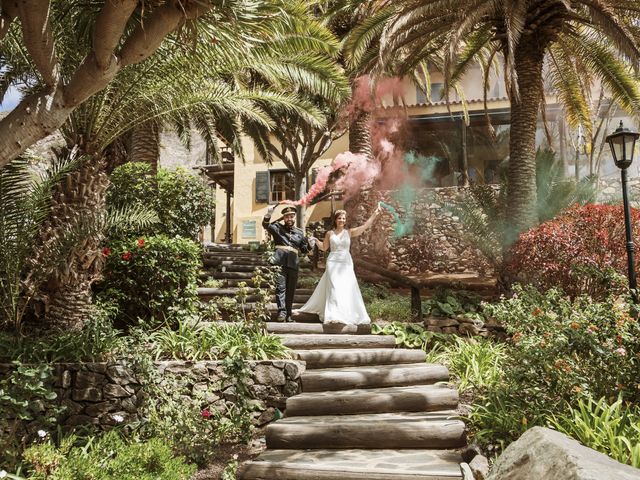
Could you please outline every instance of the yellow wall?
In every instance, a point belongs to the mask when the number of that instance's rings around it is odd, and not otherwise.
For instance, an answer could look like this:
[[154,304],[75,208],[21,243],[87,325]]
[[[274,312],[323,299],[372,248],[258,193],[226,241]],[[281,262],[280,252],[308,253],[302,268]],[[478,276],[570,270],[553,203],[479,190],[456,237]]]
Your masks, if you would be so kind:
[[[275,162],[270,165],[266,164],[256,151],[251,141],[245,137],[243,144],[246,160],[244,164],[238,159],[235,166],[234,179],[234,195],[232,209],[232,231],[234,243],[245,243],[264,240],[265,234],[261,226],[261,221],[269,205],[255,202],[255,188],[256,172],[277,169],[287,169],[282,162]],[[403,79],[404,103],[409,106],[408,116],[431,114],[446,114],[461,110],[461,106],[455,104],[448,107],[438,98],[433,98],[433,104],[416,105],[416,88],[409,79]],[[470,111],[484,108],[483,102],[478,100],[482,99],[482,77],[479,67],[470,70],[463,82],[464,90],[467,100],[477,100],[467,105]],[[217,194],[215,236],[216,241],[223,241],[225,230],[226,199],[224,191],[218,189]],[[348,151],[348,135],[344,135],[333,143],[321,159],[313,167],[328,165],[340,153]],[[306,209],[306,223],[318,221],[330,215],[331,203],[326,200]],[[242,225],[244,221],[256,222],[255,238],[244,237]],[[509,101],[491,101],[489,108],[500,108],[509,107]],[[442,83],[442,75],[434,72],[430,79],[431,83]],[[499,92],[500,96],[504,95],[504,87],[502,83],[498,90],[490,91],[489,99],[492,93]],[[393,105],[391,98],[384,98],[382,104],[389,107]],[[449,99],[454,102],[460,99],[452,92]],[[498,79],[493,79],[492,83],[494,87]],[[282,206],[273,214],[277,216]],[[337,209],[342,205],[336,204]]]

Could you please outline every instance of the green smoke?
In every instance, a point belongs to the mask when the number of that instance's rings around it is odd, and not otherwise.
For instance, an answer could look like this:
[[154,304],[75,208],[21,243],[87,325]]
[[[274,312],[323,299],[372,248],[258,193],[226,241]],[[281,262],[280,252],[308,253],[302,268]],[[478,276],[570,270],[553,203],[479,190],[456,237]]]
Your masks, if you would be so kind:
[[[410,182],[406,182],[392,195],[396,201],[406,213],[403,221],[395,208],[391,205],[384,202],[379,203],[390,212],[394,219],[394,231],[393,238],[396,239],[413,233],[415,222],[415,216],[413,206],[417,197],[417,189],[415,185]],[[434,156],[424,156],[412,151],[410,151],[404,154],[404,164],[403,166],[405,178],[413,178],[418,181],[418,186],[433,178],[433,173],[440,159]],[[410,173],[409,166],[415,167]]]

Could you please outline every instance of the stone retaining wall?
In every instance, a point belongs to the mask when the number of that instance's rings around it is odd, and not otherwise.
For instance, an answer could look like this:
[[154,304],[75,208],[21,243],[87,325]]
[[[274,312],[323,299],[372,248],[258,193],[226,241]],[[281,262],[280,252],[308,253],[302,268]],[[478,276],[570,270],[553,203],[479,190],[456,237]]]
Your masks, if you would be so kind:
[[[418,190],[416,197],[410,208],[414,215],[414,234],[393,240],[394,226],[392,215],[384,215],[376,223],[374,227],[354,242],[353,253],[375,259],[386,268],[409,275],[439,273],[476,273],[486,276],[492,275],[492,269],[481,252],[464,241],[462,225],[458,218],[443,206],[452,201],[463,192],[465,188],[450,187],[422,189]],[[363,193],[356,202],[350,202],[348,209],[351,214],[350,225],[358,225],[365,221],[378,201],[382,200],[396,207],[402,220],[406,220],[406,212],[399,203],[392,198],[393,192],[377,192],[369,191]]]
[[[66,407],[59,422],[62,426],[93,425],[106,429],[120,422],[132,423],[141,420],[140,411],[147,397],[141,376],[123,362],[105,363],[66,363],[54,364],[53,385],[60,406]],[[235,388],[232,382],[226,379],[221,361],[188,362],[184,361],[162,361],[155,363],[159,385],[168,389],[175,389],[177,379],[181,395],[192,398],[199,392],[206,393],[208,405],[222,410],[235,401]],[[252,397],[259,409],[255,412],[254,424],[263,425],[274,418],[276,408],[283,409],[287,398],[301,392],[300,376],[305,370],[304,362],[290,360],[248,362],[253,375],[247,382]],[[10,364],[0,364],[0,378],[5,377],[15,367]]]
[[[599,179],[597,199],[598,203],[622,203],[622,192],[620,175],[616,175]],[[638,209],[640,201],[640,177],[628,178],[628,187],[629,197],[634,207]]]
[[506,339],[506,332],[504,328],[496,322],[491,320],[485,321],[473,319],[460,315],[455,318],[441,317],[428,317],[424,319],[424,325],[428,331],[438,333],[453,334],[463,336],[473,336],[490,337],[500,339]]

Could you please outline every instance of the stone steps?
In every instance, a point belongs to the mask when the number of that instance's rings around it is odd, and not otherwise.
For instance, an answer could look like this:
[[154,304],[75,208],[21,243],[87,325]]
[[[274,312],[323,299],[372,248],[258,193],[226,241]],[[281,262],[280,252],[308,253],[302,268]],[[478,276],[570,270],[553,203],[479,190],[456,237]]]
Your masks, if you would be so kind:
[[266,327],[268,332],[279,334],[363,334],[371,334],[371,325],[355,325],[333,324],[311,323],[305,323],[297,322],[289,323],[267,322]]
[[463,461],[458,453],[448,450],[390,450],[378,449],[366,450],[347,449],[343,450],[267,450],[256,459],[243,465],[239,472],[239,478],[246,480],[276,479],[281,480],[457,480],[463,479],[459,464]]
[[294,352],[295,358],[306,361],[307,369],[356,366],[399,364],[424,363],[427,355],[421,350],[403,349],[393,349],[385,348],[383,349],[329,349],[297,350]]
[[396,344],[394,337],[377,335],[339,334],[307,334],[303,335],[289,334],[277,334],[281,338],[283,344],[289,348],[296,349],[342,348],[394,348]]
[[[219,289],[203,287],[199,287],[197,293],[199,298],[204,301],[209,301],[220,297],[233,298],[238,297],[238,290],[230,288]],[[309,294],[302,293],[294,295],[294,304],[302,306],[310,298]],[[247,294],[244,301],[248,304],[253,304],[256,302],[260,301],[261,297],[256,294]],[[270,299],[275,306],[275,294]],[[223,290],[223,294],[217,293]]]
[[318,369],[306,371],[301,377],[303,392],[318,392],[330,390],[347,390],[363,388],[373,388],[430,384],[449,381],[448,369],[442,365],[434,364],[414,364],[373,365],[358,367],[347,367]]
[[397,412],[424,412],[456,409],[459,399],[457,390],[441,385],[414,385],[402,387],[396,387],[303,393],[290,398],[286,402],[286,417],[303,416],[344,415]]
[[315,416],[291,417],[282,419],[269,425],[266,429],[266,448],[277,449],[328,449],[349,448],[362,449],[373,448],[396,449],[425,449],[438,448],[445,449],[462,447],[466,444],[465,423],[455,418],[455,411],[443,411],[439,412],[397,413]]

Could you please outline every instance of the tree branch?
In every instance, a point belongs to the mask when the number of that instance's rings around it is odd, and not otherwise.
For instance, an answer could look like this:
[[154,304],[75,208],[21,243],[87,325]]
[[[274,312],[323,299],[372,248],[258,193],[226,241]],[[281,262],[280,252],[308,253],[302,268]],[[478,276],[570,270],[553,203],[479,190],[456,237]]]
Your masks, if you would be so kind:
[[4,38],[8,32],[11,24],[17,15],[17,7],[14,1],[5,1],[0,3],[0,5],[2,12],[0,15],[0,41]]
[[104,6],[96,19],[94,28],[93,39],[93,48],[95,55],[97,64],[100,68],[105,69],[109,66],[113,58],[114,51],[119,42],[128,21],[138,4],[138,0],[106,0]]
[[182,8],[172,2],[168,2],[153,10],[148,19],[145,19],[144,24],[139,25],[124,44],[120,53],[120,62],[122,67],[140,62],[155,52],[167,35],[176,29],[187,19],[193,19],[209,11],[212,7],[195,2],[187,7]]
[[47,86],[55,86],[58,82],[60,77],[59,72],[59,66],[56,57],[54,40],[50,22],[50,1],[44,2],[40,0],[20,0],[18,3],[18,15],[21,21],[24,43],[37,69]]

